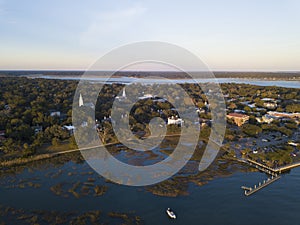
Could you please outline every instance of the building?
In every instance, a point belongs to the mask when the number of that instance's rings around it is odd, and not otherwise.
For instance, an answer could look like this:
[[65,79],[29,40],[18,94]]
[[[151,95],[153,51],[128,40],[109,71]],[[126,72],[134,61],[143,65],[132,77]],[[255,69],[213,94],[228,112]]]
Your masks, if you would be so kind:
[[196,112],[200,114],[201,113],[205,113],[205,110],[201,108],[196,108]]
[[125,88],[124,86],[122,94],[122,98],[125,98],[126,100],[126,95]]
[[263,98],[260,100],[264,101],[275,102],[275,99],[273,98]]
[[270,111],[266,113],[270,114],[269,115],[274,117],[281,118],[289,118],[293,119],[300,118],[300,113],[288,113],[282,112]]
[[79,107],[83,106],[84,105],[83,98],[80,92],[79,101]]
[[63,128],[67,130],[71,136],[74,132],[75,130],[75,127],[72,125],[64,125]]
[[288,144],[292,146],[297,147],[299,144],[292,141],[288,141]]
[[150,99],[154,98],[154,96],[150,94],[144,94],[144,96],[138,97],[139,100]]
[[84,107],[88,107],[94,109],[95,109],[95,104],[91,102],[85,103],[84,104],[83,98],[80,92],[79,101],[79,107],[86,106]]
[[277,106],[276,100],[272,98],[264,98],[260,100],[264,101],[263,106],[268,109],[275,109]]
[[41,126],[33,126],[31,127],[34,131],[35,135],[42,131],[43,129],[43,127]]
[[50,110],[50,116],[52,117],[56,117],[54,116],[59,117],[61,116],[61,112],[59,111]]
[[274,102],[264,102],[263,105],[265,108],[270,109],[275,109],[277,106],[278,105]]
[[176,118],[178,117],[175,118],[173,115],[172,117],[169,117],[168,120],[167,124],[169,125],[173,124],[177,125],[181,125],[185,122],[180,118]]
[[249,116],[244,114],[236,113],[231,113],[227,115],[227,116],[228,119],[232,119],[236,125],[241,126],[246,122],[249,120]]
[[260,123],[268,123],[269,124],[274,121],[274,117],[268,114],[265,115],[260,118],[256,118],[256,120]]
[[116,100],[117,99],[120,101],[125,100],[127,98],[126,93],[125,86],[122,91],[122,96],[116,96]]

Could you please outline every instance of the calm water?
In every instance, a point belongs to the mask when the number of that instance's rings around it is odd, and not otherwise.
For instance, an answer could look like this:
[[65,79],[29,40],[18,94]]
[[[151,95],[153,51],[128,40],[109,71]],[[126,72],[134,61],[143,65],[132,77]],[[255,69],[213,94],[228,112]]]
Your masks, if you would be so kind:
[[[114,78],[110,78],[108,82],[106,78],[100,77],[87,77],[83,80],[88,80],[94,82],[117,83],[121,83],[125,84],[134,83],[152,84],[157,83],[163,84],[168,83],[196,83],[194,82],[203,83],[209,82],[230,83],[242,83],[263,86],[275,86],[291,88],[300,88],[300,81],[282,80],[261,80],[257,79],[237,78],[230,78],[208,79],[143,79],[127,77]],[[52,76],[40,75],[38,76],[35,75],[27,77],[35,78],[37,77],[47,79],[53,79],[74,80],[79,80],[79,77],[59,76]]]
[[[109,188],[107,192],[102,196],[98,197],[83,197],[78,199],[72,196],[68,198],[63,198],[55,195],[48,189],[59,182],[73,182],[79,180],[83,182],[89,177],[93,177],[97,178],[95,182],[100,184],[104,182],[97,174],[89,175],[79,174],[83,172],[92,171],[87,164],[76,164],[71,161],[61,166],[55,168],[51,167],[46,167],[30,171],[27,169],[18,175],[5,177],[0,180],[0,194],[1,204],[29,210],[38,209],[66,211],[78,210],[76,211],[100,210],[104,212],[117,211],[123,212],[134,211],[143,218],[145,224],[176,224],[189,225],[207,224],[211,225],[215,224],[246,225],[260,224],[264,225],[269,224],[299,224],[300,216],[298,212],[300,203],[300,168],[296,169],[285,175],[278,181],[249,197],[245,197],[240,187],[242,185],[252,186],[267,177],[260,172],[244,173],[238,172],[228,177],[215,179],[203,186],[190,185],[189,190],[190,195],[174,198],[156,196],[140,188],[108,184]],[[27,178],[38,181],[42,186],[36,189],[32,188],[18,189],[20,188],[6,188],[5,186],[13,179],[18,180]],[[176,212],[179,218],[175,221],[172,221],[165,215],[165,207],[172,207]],[[54,174],[61,170],[62,172],[58,177],[54,178],[47,177],[46,174]],[[78,172],[78,175],[68,176],[68,172]]]

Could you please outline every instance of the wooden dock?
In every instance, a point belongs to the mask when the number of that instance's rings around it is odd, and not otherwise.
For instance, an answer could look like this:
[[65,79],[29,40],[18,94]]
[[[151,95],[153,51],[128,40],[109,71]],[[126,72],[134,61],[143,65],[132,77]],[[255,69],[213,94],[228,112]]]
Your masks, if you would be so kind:
[[243,161],[256,168],[271,175],[279,174],[283,172],[300,166],[300,162],[298,162],[291,164],[283,166],[277,168],[273,168],[265,165],[263,164],[250,159],[245,159],[247,160],[243,160]]
[[246,159],[244,162],[255,168],[272,176],[275,176],[278,172],[274,169],[271,167],[269,167],[261,163],[259,163],[255,161],[250,159]]
[[275,172],[280,173],[285,171],[288,170],[295,168],[300,166],[300,162],[296,162],[296,163],[291,164],[276,168],[277,169],[274,169]]
[[236,159],[240,162],[245,163],[267,174],[271,176],[271,177],[259,184],[254,186],[253,188],[251,187],[242,186],[241,188],[244,189],[244,194],[247,196],[251,195],[256,192],[260,190],[265,187],[281,178],[280,175],[283,172],[300,166],[300,162],[298,162],[291,164],[283,166],[277,168],[273,168],[263,164],[247,158],[248,159]]
[[258,191],[272,183],[281,178],[279,175],[276,175],[269,178],[268,179],[263,181],[264,182],[257,184],[259,185],[254,185],[254,187],[253,188],[249,187],[243,186],[240,188],[244,189],[244,194],[247,196],[249,196],[254,193]]

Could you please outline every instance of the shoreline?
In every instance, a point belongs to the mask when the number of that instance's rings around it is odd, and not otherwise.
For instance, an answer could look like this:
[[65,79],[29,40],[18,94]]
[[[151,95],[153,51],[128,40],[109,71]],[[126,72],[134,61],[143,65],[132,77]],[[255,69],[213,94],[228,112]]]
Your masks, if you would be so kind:
[[[78,149],[80,148],[72,149],[68,149],[60,151],[55,152],[55,151],[50,152],[50,151],[47,153],[43,153],[37,154],[24,158],[20,157],[5,161],[0,162],[0,169],[2,168],[15,166],[19,166],[36,161],[41,160],[48,159],[59,156],[65,154],[78,152],[88,150],[95,148],[102,147],[110,146],[119,144],[123,144],[119,142],[111,142],[113,143],[108,143],[100,145],[92,146],[84,148]],[[181,135],[180,134],[173,134],[165,135],[165,137],[175,137]],[[150,136],[146,138],[154,138],[159,136]]]

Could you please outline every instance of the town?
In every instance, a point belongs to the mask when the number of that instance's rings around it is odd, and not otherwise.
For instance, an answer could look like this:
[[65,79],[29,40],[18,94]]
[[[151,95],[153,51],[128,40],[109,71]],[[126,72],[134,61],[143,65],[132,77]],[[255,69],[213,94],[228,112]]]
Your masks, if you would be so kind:
[[[229,156],[238,158],[247,157],[272,167],[276,167],[297,161],[299,157],[299,145],[300,97],[298,89],[278,87],[263,87],[244,84],[221,84],[226,105],[227,125],[225,138],[222,148]],[[73,135],[75,127],[72,123],[72,103],[77,81],[17,78],[1,78],[0,127],[1,160],[5,161],[19,157],[26,157],[48,151],[76,149],[76,143]],[[152,89],[156,88],[167,89],[160,84],[146,85],[136,84],[134,88],[128,88],[122,84],[105,84],[102,91],[98,96],[101,101],[91,102],[85,98],[86,93],[80,93],[79,99],[73,99],[79,107],[95,110],[95,124],[101,140],[104,144],[118,142],[111,125],[116,122],[111,117],[111,108],[114,100],[126,105],[128,95],[132,94],[137,97],[137,102],[131,110],[130,114],[125,112],[120,114],[119,120],[129,117],[132,132],[141,138],[150,135],[148,124],[153,117],[162,117],[161,127],[167,126],[169,135],[180,132],[180,127],[189,125],[178,114],[169,101],[163,96],[156,96],[151,94]],[[211,121],[210,104],[205,94],[197,84],[181,84],[182,88],[192,97],[193,104],[192,108],[199,116],[199,120],[192,122],[200,124],[201,130],[200,138],[205,145],[210,132]],[[167,86],[175,101],[180,100],[178,91],[168,84]],[[15,86],[21,86],[23,89],[16,89]],[[81,126],[87,126],[84,120]]]

